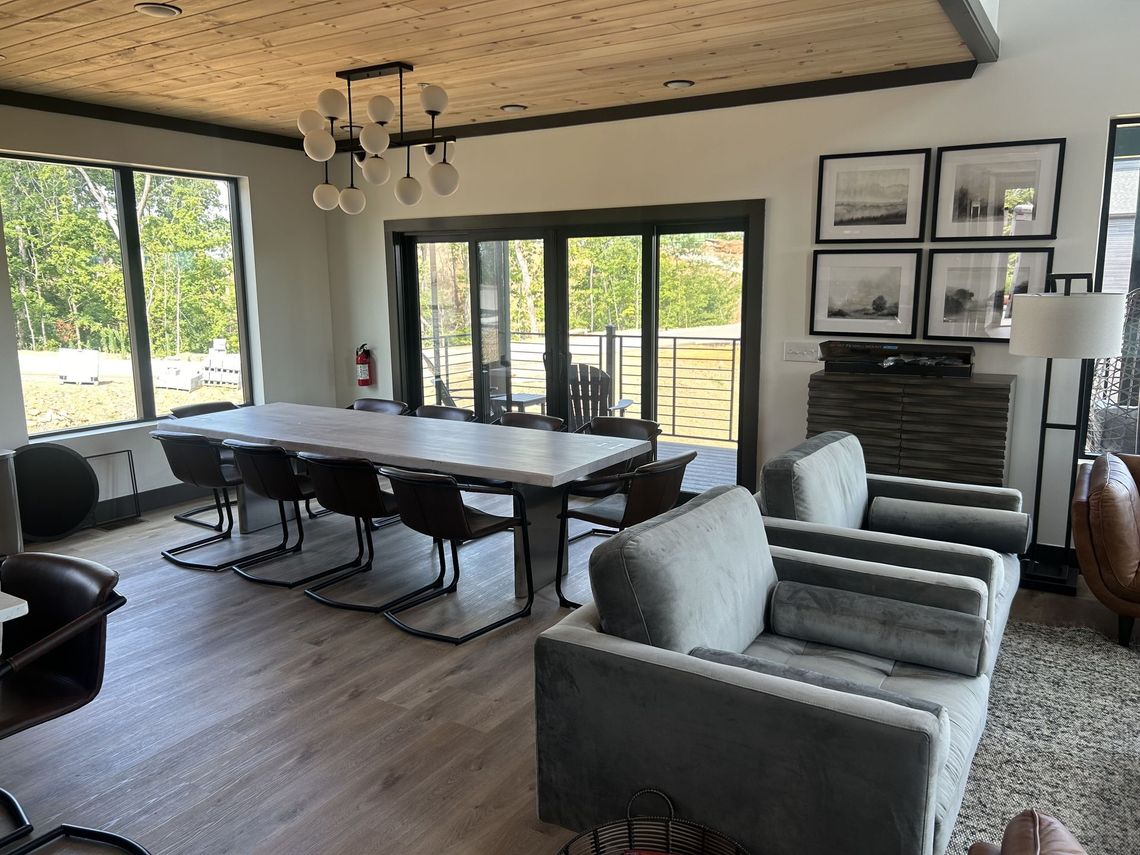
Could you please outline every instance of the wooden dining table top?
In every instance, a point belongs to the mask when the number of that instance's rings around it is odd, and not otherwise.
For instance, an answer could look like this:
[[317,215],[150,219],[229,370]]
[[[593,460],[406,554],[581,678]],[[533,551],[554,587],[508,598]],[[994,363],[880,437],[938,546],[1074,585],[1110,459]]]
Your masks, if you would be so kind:
[[649,441],[374,413],[364,411],[288,403],[273,403],[161,422],[160,429],[199,434],[215,439],[233,439],[278,445],[291,451],[366,458],[376,463],[474,477],[491,478],[540,487],[556,487],[651,450]]
[[28,612],[28,605],[26,601],[12,595],[0,592],[0,623],[26,615]]

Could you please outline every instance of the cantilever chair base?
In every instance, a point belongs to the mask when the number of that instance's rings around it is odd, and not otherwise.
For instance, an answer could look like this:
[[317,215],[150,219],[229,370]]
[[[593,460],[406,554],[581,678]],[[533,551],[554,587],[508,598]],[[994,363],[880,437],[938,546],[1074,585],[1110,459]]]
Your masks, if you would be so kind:
[[[304,540],[304,531],[298,502],[294,502],[294,515],[297,526],[298,536],[295,544],[289,545],[290,532],[285,511],[285,502],[279,502],[280,523],[282,530],[282,540],[278,545],[244,561],[236,562],[231,565],[234,573],[249,581],[270,586],[292,589],[308,583],[325,575],[331,571],[326,571],[295,580],[284,580],[257,576],[249,572],[250,568],[284,556],[301,552]],[[310,512],[310,519],[314,515]]]
[[26,855],[40,850],[51,845],[61,838],[68,838],[77,840],[95,842],[132,855],[151,855],[150,851],[129,838],[108,831],[67,824],[62,824],[43,835],[5,853],[5,855]]
[[15,841],[28,835],[33,831],[33,826],[18,800],[7,790],[0,788],[0,807],[11,820],[14,826],[13,830],[0,837],[0,850],[8,846]]

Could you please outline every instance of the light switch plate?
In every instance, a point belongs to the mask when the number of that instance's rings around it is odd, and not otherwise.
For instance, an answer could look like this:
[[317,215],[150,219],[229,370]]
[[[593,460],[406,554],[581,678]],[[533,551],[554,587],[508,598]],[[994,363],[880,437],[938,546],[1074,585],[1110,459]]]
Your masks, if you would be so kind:
[[784,361],[807,362],[816,362],[819,358],[818,343],[811,341],[785,341],[784,346]]

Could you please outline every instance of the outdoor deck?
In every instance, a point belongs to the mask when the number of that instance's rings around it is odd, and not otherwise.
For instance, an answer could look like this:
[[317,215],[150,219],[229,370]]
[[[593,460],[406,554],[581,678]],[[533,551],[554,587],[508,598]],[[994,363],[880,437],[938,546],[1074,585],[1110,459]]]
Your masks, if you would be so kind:
[[714,486],[736,483],[736,449],[731,447],[719,447],[700,444],[692,444],[664,439],[659,442],[658,458],[662,459],[686,453],[692,450],[698,451],[698,455],[687,468],[683,485],[684,490],[690,492],[702,492]]

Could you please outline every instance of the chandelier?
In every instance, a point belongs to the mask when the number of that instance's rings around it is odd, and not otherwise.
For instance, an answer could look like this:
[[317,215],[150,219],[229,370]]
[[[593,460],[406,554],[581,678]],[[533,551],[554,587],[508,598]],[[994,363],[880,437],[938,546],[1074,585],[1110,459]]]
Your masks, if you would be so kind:
[[[438,196],[450,196],[458,188],[459,174],[448,158],[454,156],[454,136],[436,134],[436,119],[448,106],[448,94],[438,85],[421,84],[419,96],[422,108],[431,120],[431,136],[409,139],[405,132],[404,74],[413,70],[412,64],[397,61],[368,67],[336,72],[336,76],[346,82],[347,95],[334,88],[324,89],[318,96],[316,109],[306,109],[300,113],[296,124],[304,136],[304,151],[311,160],[324,163],[324,181],[313,190],[313,202],[324,211],[338,207],[347,214],[358,214],[365,209],[366,195],[355,183],[355,170],[359,168],[364,180],[375,185],[387,184],[391,176],[391,164],[383,155],[394,149],[405,149],[405,174],[395,183],[395,196],[401,203],[411,206],[419,202],[423,193],[422,184],[411,174],[411,148],[423,147],[429,164],[427,183]],[[378,95],[369,99],[366,108],[368,123],[354,123],[352,83],[390,75],[399,76],[398,134],[394,139],[386,127],[397,115],[397,107],[389,97]],[[337,131],[347,132],[347,150],[349,154],[349,182],[341,189],[330,181],[329,163],[338,150]]]

